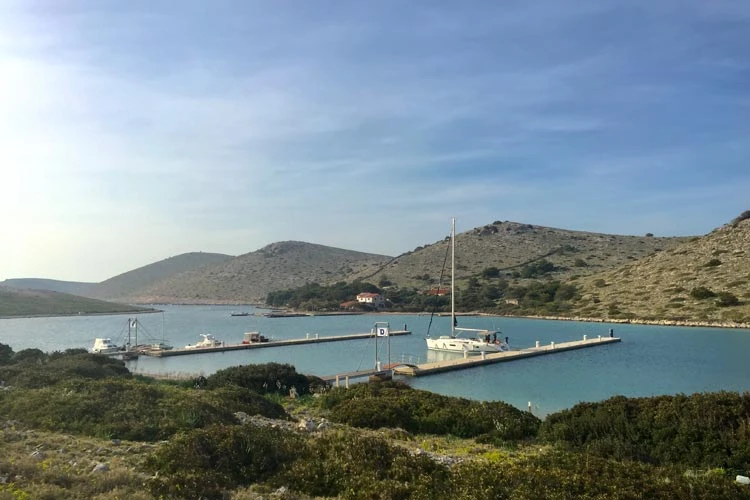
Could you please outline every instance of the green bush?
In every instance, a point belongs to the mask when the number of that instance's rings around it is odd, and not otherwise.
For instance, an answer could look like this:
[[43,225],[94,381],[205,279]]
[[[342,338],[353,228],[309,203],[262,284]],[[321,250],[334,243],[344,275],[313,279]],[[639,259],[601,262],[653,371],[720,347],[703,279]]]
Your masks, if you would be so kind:
[[293,462],[305,444],[303,439],[296,434],[278,429],[251,425],[233,426],[214,425],[203,429],[195,430],[178,434],[148,458],[146,466],[152,471],[159,473],[159,478],[151,482],[152,493],[159,497],[166,496],[170,498],[226,498],[225,489],[259,482],[269,479],[284,467]]
[[574,450],[587,451],[600,456],[642,461],[662,465],[683,465],[695,467],[720,467],[742,470],[750,469],[750,393],[719,392],[715,393],[637,398],[614,397],[599,403],[581,403],[572,408],[548,416],[541,426],[539,435],[542,440],[552,443],[563,443]]
[[721,307],[729,307],[739,305],[740,303],[739,299],[733,294],[729,292],[719,292],[717,295],[718,299],[717,300],[717,305]]
[[701,286],[695,288],[691,290],[690,294],[692,297],[700,300],[710,298],[717,295],[712,291],[706,287]]
[[70,380],[52,387],[36,389],[23,389],[17,388],[0,392],[0,413],[7,418],[21,421],[30,426],[46,430],[67,432],[98,437],[150,441],[166,439],[180,430],[202,427],[219,423],[236,423],[234,413],[240,411],[250,414],[260,414],[273,418],[283,418],[287,415],[281,407],[249,391],[235,387],[226,387],[211,391],[199,391],[171,386],[166,384],[151,384],[135,380],[110,378],[102,380]]
[[299,395],[309,394],[311,382],[314,387],[324,384],[322,380],[316,377],[310,377],[297,373],[295,367],[288,364],[268,363],[262,364],[235,366],[220,370],[208,377],[208,387],[213,388],[232,385],[251,390],[259,394],[274,393],[286,395],[293,386]]
[[461,398],[449,397],[414,389],[398,381],[373,384],[358,384],[349,389],[337,389],[325,396],[323,406],[331,409],[330,419],[356,427],[377,428],[383,427],[402,428],[413,433],[448,434],[460,437],[479,437],[483,440],[493,442],[520,440],[535,436],[540,421],[528,412],[523,412],[503,402],[478,402]]
[[390,445],[387,440],[376,437],[363,436],[352,433],[326,435],[312,443],[304,454],[289,470],[285,483],[294,484],[303,492],[312,496],[339,497],[347,499],[427,499],[448,498],[445,494],[449,488],[449,474],[447,469],[423,455],[414,456],[402,448]]
[[[12,358],[13,364],[7,364],[0,367],[0,380],[5,380],[9,385],[27,388],[40,388],[54,385],[64,381],[78,378],[101,379],[110,377],[121,378],[130,378],[131,374],[125,366],[124,362],[110,357],[86,353],[79,353],[51,355],[40,354],[34,349],[21,351]],[[33,363],[26,362],[33,359]]]
[[503,499],[526,500],[549,499],[620,499],[624,500],[647,499],[686,499],[750,498],[750,492],[744,491],[721,475],[701,473],[687,475],[683,470],[667,467],[655,467],[643,463],[602,458],[588,453],[575,453],[552,450],[523,457],[514,461],[507,461],[498,466],[491,464],[483,467],[471,462],[460,464],[452,471],[451,489],[447,498],[459,500],[486,500]]

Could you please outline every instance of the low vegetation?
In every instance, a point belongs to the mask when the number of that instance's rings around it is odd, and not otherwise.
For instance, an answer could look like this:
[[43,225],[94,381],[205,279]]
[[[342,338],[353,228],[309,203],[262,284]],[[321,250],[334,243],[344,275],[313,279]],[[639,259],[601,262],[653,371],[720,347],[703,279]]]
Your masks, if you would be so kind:
[[37,316],[69,315],[82,314],[105,314],[154,311],[150,308],[137,307],[63,293],[44,290],[17,289],[0,286],[0,317]]
[[[289,365],[273,364],[230,368],[202,380],[167,382],[132,376],[119,361],[74,350],[47,354],[35,349],[18,351],[0,343],[0,499],[64,498],[129,499],[183,498],[230,499],[280,498],[475,499],[601,498],[634,499],[750,498],[750,488],[734,484],[734,475],[750,472],[750,395],[729,392],[630,399],[618,397],[598,403],[583,403],[542,420],[501,402],[479,402],[427,393],[399,383],[358,384],[349,389],[325,390],[317,378],[300,375]],[[319,423],[311,430],[300,431],[296,418]],[[288,391],[293,385],[300,396],[289,400]]]

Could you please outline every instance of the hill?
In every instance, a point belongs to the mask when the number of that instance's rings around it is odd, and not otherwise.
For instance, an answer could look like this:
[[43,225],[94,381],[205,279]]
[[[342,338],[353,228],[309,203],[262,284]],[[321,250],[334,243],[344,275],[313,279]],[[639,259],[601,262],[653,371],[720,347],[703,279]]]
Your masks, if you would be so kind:
[[26,289],[43,290],[59,292],[97,299],[132,302],[129,298],[137,295],[139,290],[146,289],[161,281],[189,270],[193,270],[232,259],[234,256],[218,253],[192,252],[167,258],[162,260],[118,275],[99,283],[77,282],[35,278],[6,279],[0,285],[17,289]]
[[126,300],[131,297],[137,296],[139,291],[153,286],[157,283],[187,271],[199,269],[219,263],[231,260],[234,256],[216,253],[192,252],[171,257],[121,274],[97,284],[90,296],[103,299]]
[[331,283],[376,270],[392,257],[347,250],[297,241],[285,241],[271,244],[259,250],[208,266],[174,275],[151,286],[139,289],[124,298],[131,302],[150,303],[262,303],[270,291],[298,287],[310,282]]
[[[568,230],[507,221],[497,221],[456,235],[456,280],[461,281],[478,276],[490,268],[496,268],[500,276],[524,281],[519,272],[525,267],[544,260],[551,264],[549,273],[545,273],[546,278],[563,280],[614,268],[662,250],[674,248],[688,239],[683,237],[625,236]],[[450,275],[450,260],[447,240],[442,240],[399,256],[374,273],[361,272],[353,277],[377,283],[386,280],[399,287],[427,288],[438,281],[447,257],[446,280]]]
[[702,237],[694,238],[674,248],[670,248],[617,268],[575,280],[582,293],[573,311],[577,316],[620,320],[681,322],[732,323],[750,323],[750,212],[745,212],[740,217]]
[[0,286],[0,317],[10,317],[48,315],[95,314],[122,313],[144,311],[144,308],[114,303],[46,290],[23,290]]
[[19,278],[15,279],[7,279],[0,283],[0,286],[4,286],[19,289],[28,289],[45,290],[66,293],[75,295],[88,296],[94,293],[98,283],[84,282],[77,282],[38,278]]

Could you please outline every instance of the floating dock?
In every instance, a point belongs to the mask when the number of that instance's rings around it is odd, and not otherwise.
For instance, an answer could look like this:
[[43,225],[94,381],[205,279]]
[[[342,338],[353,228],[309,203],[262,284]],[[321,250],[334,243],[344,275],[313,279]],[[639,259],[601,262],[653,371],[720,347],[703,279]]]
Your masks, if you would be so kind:
[[[371,338],[375,336],[373,332],[359,333],[332,336],[321,336],[317,334],[307,334],[305,338],[278,340],[270,340],[266,342],[256,342],[245,344],[227,344],[213,347],[193,348],[188,349],[184,348],[165,350],[144,351],[142,354],[155,357],[166,357],[184,355],[212,353],[221,352],[265,348],[290,346],[330,342],[366,339]],[[410,335],[412,332],[408,330],[391,330],[389,335],[393,336]]]
[[585,335],[583,340],[558,343],[553,342],[546,345],[539,345],[539,343],[534,347],[524,349],[478,355],[473,355],[461,358],[414,365],[402,365],[394,368],[394,374],[409,376],[422,376],[479,366],[556,353],[616,343],[622,340],[617,337],[600,337],[588,339]]

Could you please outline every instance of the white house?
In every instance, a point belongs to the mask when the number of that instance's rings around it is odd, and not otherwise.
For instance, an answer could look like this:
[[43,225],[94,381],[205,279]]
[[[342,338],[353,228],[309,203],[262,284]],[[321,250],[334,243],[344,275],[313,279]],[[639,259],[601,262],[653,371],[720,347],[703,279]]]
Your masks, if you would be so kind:
[[383,296],[380,294],[368,292],[363,292],[357,295],[357,302],[362,303],[366,303],[371,305],[377,308],[385,308],[385,302]]

